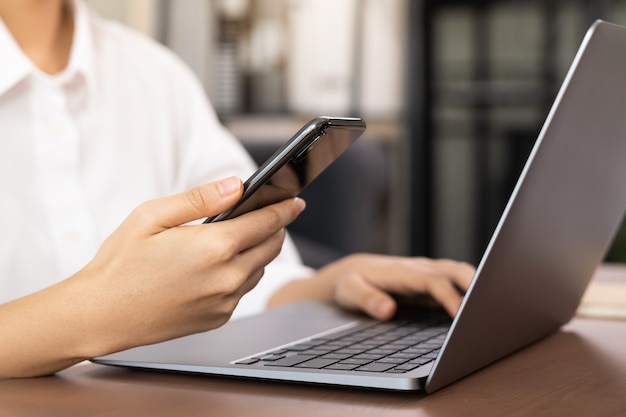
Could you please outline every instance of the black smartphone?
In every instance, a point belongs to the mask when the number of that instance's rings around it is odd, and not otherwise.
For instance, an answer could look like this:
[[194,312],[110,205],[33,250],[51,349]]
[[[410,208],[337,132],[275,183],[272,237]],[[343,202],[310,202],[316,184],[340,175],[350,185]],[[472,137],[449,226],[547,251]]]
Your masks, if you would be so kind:
[[241,199],[226,211],[216,216],[207,218],[203,223],[209,223],[233,218],[250,211],[296,196],[357,140],[362,134],[367,126],[361,118],[335,117],[328,117],[324,116],[313,119],[306,124],[288,141],[283,145],[269,158],[259,168],[244,184],[244,191]]

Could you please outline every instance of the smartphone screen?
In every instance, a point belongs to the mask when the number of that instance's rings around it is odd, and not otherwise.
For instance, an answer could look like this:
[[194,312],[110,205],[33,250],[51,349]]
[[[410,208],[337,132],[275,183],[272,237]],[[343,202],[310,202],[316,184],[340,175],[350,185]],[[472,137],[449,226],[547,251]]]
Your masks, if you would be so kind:
[[358,139],[365,129],[366,125],[361,118],[329,117],[324,116],[312,120],[305,125],[287,142],[276,151],[244,184],[244,192],[241,199],[230,209],[216,216],[206,219],[203,223],[208,223],[233,218],[252,210],[290,198],[295,197]]

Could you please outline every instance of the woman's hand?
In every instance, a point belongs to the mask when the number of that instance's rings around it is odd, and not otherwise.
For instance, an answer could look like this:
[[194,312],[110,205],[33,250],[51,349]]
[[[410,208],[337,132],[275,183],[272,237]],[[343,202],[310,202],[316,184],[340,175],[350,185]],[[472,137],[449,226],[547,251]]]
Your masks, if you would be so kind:
[[232,205],[241,195],[243,187],[239,178],[230,178],[216,183],[206,184],[180,194],[147,202],[138,207],[103,244],[94,258],[84,269],[58,284],[26,297],[0,306],[0,377],[40,375],[57,371],[79,361],[132,347],[161,341],[218,327],[227,321],[242,296],[256,285],[263,274],[265,266],[279,254],[284,238],[284,227],[295,219],[305,206],[301,199],[291,199],[243,215],[231,220],[208,224],[185,225],[190,222],[220,213]]
[[291,282],[277,292],[270,302],[271,307],[299,300],[310,299],[333,301],[345,308],[362,311],[377,319],[384,320],[392,318],[397,309],[397,304],[392,295],[406,297],[429,294],[453,316],[458,312],[464,292],[468,287],[474,274],[474,267],[468,264],[445,259],[432,259],[421,257],[412,258],[381,255],[360,254],[348,256],[321,269],[311,278]]

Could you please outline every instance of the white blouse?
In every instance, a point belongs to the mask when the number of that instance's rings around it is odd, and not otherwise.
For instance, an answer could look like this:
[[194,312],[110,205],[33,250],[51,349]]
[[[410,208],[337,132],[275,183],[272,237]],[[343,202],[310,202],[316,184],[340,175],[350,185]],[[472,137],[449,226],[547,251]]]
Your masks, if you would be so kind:
[[[154,41],[119,24],[101,19],[79,0],[75,4],[75,30],[69,65],[62,73],[50,76],[39,70],[21,50],[0,18],[0,302],[4,302],[39,290],[71,275],[89,262],[102,242],[138,204],[149,199],[179,192],[199,184],[236,174],[245,179],[256,167],[238,141],[221,126],[199,83],[189,69],[172,53]],[[267,268],[265,276],[255,290],[245,296],[234,315],[240,316],[260,311],[274,291],[291,279],[307,276],[312,271],[302,264],[291,241],[287,240],[280,257]]]

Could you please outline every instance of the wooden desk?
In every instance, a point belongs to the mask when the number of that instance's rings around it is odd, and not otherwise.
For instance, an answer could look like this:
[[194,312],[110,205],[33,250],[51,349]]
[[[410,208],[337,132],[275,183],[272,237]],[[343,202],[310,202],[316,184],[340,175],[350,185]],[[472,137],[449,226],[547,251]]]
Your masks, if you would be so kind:
[[247,416],[295,417],[310,416],[429,416],[433,417],[456,416],[586,416],[626,416],[626,321],[578,319],[569,323],[558,333],[431,395],[416,393],[397,393],[279,383],[269,383],[185,375],[132,371],[95,365],[80,365],[50,377],[32,379],[0,381],[0,417],[27,416],[65,417],[80,416],[222,416],[226,417]]

